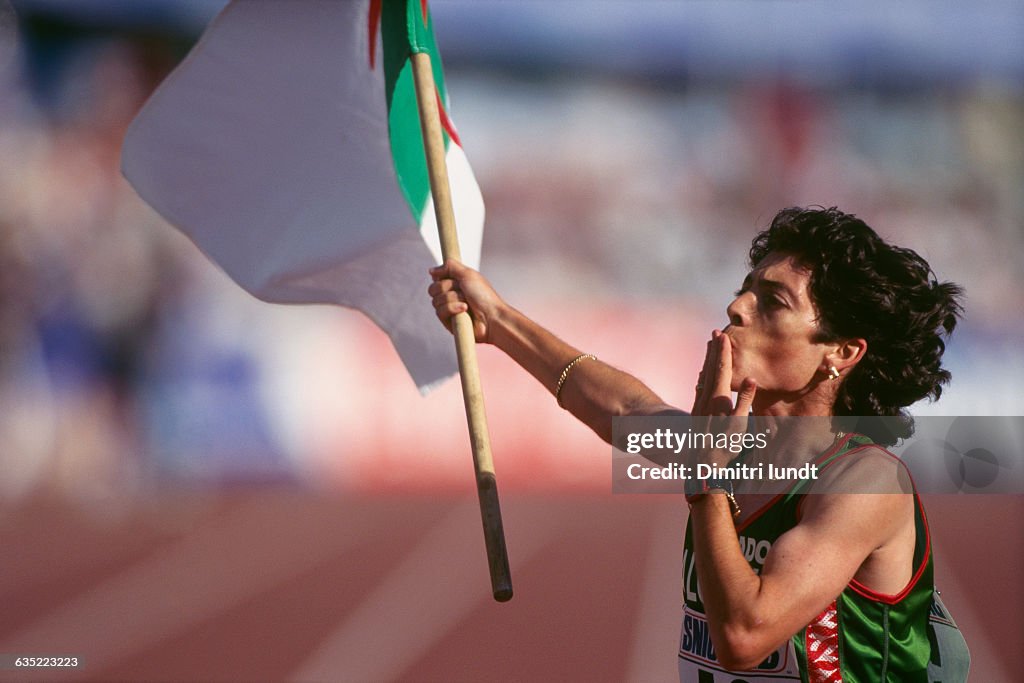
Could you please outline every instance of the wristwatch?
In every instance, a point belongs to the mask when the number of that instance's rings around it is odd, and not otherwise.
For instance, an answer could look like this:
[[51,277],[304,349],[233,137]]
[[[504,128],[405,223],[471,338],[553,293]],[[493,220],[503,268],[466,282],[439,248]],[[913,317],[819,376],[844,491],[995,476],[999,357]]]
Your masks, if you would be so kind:
[[686,502],[691,505],[700,500],[711,490],[722,490],[728,499],[733,516],[738,517],[741,511],[734,495],[734,487],[731,479],[708,478],[684,480],[684,493]]
[[699,500],[711,490],[718,489],[722,490],[731,497],[734,493],[733,481],[729,479],[709,478],[691,478],[684,481],[684,493],[686,501],[691,504]]

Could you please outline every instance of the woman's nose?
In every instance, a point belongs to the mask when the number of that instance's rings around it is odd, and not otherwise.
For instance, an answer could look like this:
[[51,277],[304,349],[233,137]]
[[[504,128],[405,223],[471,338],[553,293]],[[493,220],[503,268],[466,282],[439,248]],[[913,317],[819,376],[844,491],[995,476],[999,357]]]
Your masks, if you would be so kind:
[[730,325],[740,326],[744,324],[744,313],[745,308],[743,300],[747,297],[749,293],[744,293],[734,299],[727,307],[726,311]]

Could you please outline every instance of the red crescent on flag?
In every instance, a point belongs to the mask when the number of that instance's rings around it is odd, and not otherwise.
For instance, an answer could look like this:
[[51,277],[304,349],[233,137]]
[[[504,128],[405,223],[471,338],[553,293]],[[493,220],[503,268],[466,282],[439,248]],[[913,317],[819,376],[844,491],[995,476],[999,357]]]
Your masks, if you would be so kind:
[[[382,4],[383,0],[371,0],[369,8],[368,18],[369,48],[369,61],[371,70],[375,68],[375,56],[377,36],[381,20]],[[421,0],[421,8],[424,24],[428,25],[428,0]]]
[[[377,38],[380,26],[383,0],[371,0],[368,13],[369,53],[369,61],[371,70],[375,68],[375,57]],[[461,141],[453,123],[447,113],[439,94],[435,89],[435,94],[439,113],[442,126],[454,143],[461,147]],[[423,14],[424,24],[428,18],[427,0],[421,0],[421,7]]]
[[436,100],[442,126],[453,142],[461,148],[462,147],[460,139],[453,123],[449,117],[445,109],[439,94],[435,89]]

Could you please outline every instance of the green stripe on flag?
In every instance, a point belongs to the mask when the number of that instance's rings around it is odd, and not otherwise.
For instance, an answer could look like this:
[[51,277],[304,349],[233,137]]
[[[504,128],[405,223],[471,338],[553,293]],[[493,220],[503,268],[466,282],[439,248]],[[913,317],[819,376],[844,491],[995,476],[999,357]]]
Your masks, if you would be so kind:
[[[382,45],[391,148],[398,182],[415,219],[419,221],[426,206],[430,193],[429,182],[410,59],[412,52],[425,52],[430,54],[434,78],[442,102],[447,102],[442,66],[433,31],[432,19],[428,12],[426,24],[423,18],[423,4],[418,0],[383,0],[381,19]],[[446,150],[451,141],[446,132],[444,138]]]

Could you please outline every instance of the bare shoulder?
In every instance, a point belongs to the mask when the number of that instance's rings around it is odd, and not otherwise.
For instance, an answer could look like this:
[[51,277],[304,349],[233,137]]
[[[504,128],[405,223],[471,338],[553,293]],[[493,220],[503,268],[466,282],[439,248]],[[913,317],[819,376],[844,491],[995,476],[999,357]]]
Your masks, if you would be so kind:
[[874,444],[853,448],[819,471],[817,478],[811,489],[811,494],[913,494],[913,486],[908,471],[899,458],[882,447]]
[[914,505],[913,488],[906,470],[898,458],[881,447],[870,445],[852,451],[823,470],[801,506],[801,523],[817,529],[820,533],[837,535],[867,554],[896,544],[902,547],[909,534],[911,538],[914,526]]
[[827,527],[858,528],[874,536],[890,526],[894,515],[899,516],[901,511],[910,510],[907,503],[912,500],[912,487],[903,464],[892,454],[875,444],[852,449],[819,470],[800,507],[800,524],[823,525]]
[[807,496],[803,506],[802,523],[806,523],[820,535],[839,536],[860,561],[854,576],[860,583],[880,593],[897,594],[910,579],[916,534],[913,488],[903,463],[883,448],[871,445],[860,448],[825,469],[815,487],[820,494]]

